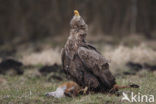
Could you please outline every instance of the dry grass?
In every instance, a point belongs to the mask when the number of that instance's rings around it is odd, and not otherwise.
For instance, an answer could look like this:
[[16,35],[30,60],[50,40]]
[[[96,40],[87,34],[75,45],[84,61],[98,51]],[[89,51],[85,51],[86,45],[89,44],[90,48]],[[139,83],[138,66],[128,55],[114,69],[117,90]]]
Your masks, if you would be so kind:
[[53,49],[49,48],[51,49],[42,50],[41,52],[34,52],[27,54],[23,55],[22,59],[20,60],[26,65],[35,65],[39,64],[46,65],[51,65],[55,63],[60,64],[61,63],[60,52],[61,50],[57,48]]
[[156,63],[156,51],[154,51],[154,50],[150,48],[145,45],[141,44],[143,45],[132,47],[128,47],[121,45],[115,48],[110,47],[104,48],[103,48],[102,52],[103,54],[106,58],[111,60],[110,66],[111,64],[111,69],[112,71],[116,71],[116,69],[123,69],[124,66],[125,68],[125,64],[130,61],[138,63],[145,63],[152,64],[156,64],[155,61]]
[[[106,58],[106,59],[110,60],[110,69],[114,74],[117,70],[124,69],[126,67],[125,64],[130,61],[138,63],[141,63],[156,64],[156,51],[144,44],[142,44],[137,46],[132,47],[128,47],[123,45],[120,45],[114,48],[114,47],[110,45],[105,45],[107,46],[102,47],[101,52]],[[60,64],[61,64],[61,49],[59,48],[46,48],[39,52],[31,52],[23,53],[22,58],[19,59],[26,65],[39,65],[37,64],[46,65],[51,65],[55,63]]]

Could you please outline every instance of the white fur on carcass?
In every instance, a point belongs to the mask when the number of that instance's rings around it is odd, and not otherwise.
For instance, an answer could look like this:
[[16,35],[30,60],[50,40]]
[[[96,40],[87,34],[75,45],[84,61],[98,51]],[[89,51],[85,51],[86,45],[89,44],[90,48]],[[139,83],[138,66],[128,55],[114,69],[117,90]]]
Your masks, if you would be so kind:
[[56,98],[58,98],[65,97],[64,93],[66,89],[66,86],[62,86],[64,87],[59,87],[55,90],[57,91],[47,93],[46,96],[52,96]]

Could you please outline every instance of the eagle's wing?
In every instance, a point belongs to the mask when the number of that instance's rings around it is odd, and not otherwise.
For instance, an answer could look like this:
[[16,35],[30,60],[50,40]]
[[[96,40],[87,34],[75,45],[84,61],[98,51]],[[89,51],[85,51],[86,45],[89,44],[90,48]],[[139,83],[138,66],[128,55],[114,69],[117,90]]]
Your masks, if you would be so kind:
[[63,70],[64,68],[64,64],[65,52],[64,48],[62,48],[61,53],[61,59]]
[[93,46],[89,45],[86,46],[80,47],[79,46],[78,53],[78,54],[81,60],[89,72],[93,73],[96,77],[98,77],[105,87],[109,89],[112,88],[112,87],[115,83],[115,79],[114,77],[109,70],[109,66],[108,62]]
[[61,58],[62,68],[65,73],[68,74],[68,70],[69,60],[67,56],[64,48],[62,48],[61,53]]

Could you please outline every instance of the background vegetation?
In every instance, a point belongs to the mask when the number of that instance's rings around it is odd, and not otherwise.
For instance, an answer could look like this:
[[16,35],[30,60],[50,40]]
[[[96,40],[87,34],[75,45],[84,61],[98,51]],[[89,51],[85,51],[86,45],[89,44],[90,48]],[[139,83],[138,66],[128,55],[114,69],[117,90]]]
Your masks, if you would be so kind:
[[[2,43],[5,41],[11,40],[16,37],[20,38],[19,41],[24,41],[40,39],[49,37],[58,36],[63,36],[64,32],[68,32],[69,26],[69,22],[73,15],[73,10],[78,9],[84,18],[91,29],[90,30],[92,34],[97,34],[96,32],[100,32],[105,35],[120,35],[124,36],[128,34],[135,33],[140,33],[148,38],[152,38],[155,32],[156,24],[156,0],[117,0],[119,1],[111,0],[96,0],[96,2],[93,0],[64,0],[66,1],[60,0],[37,0],[39,1],[31,0],[13,0],[15,1],[9,0],[1,0],[0,3],[0,40]],[[94,31],[96,33],[92,33]]]

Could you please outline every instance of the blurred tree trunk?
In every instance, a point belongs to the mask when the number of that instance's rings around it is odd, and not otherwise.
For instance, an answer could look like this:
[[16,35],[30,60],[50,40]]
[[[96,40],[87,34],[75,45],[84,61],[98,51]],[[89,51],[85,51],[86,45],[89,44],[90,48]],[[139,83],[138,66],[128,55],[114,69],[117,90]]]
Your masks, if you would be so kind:
[[147,37],[151,38],[151,33],[156,31],[156,0],[95,0],[40,0],[0,0],[0,43],[5,40],[5,41],[10,40],[17,37],[21,39],[21,41],[26,40],[34,40],[55,36],[59,34],[64,34],[64,32],[68,32],[69,26],[69,22],[73,15],[73,10],[78,9],[83,17],[87,22],[92,29],[93,30],[101,31],[105,34],[114,35],[118,35],[136,33],[144,33]]
[[130,31],[131,33],[135,33],[136,31],[136,25],[137,11],[137,0],[132,0],[132,7],[131,5],[132,13],[132,20],[130,28],[131,28]]

